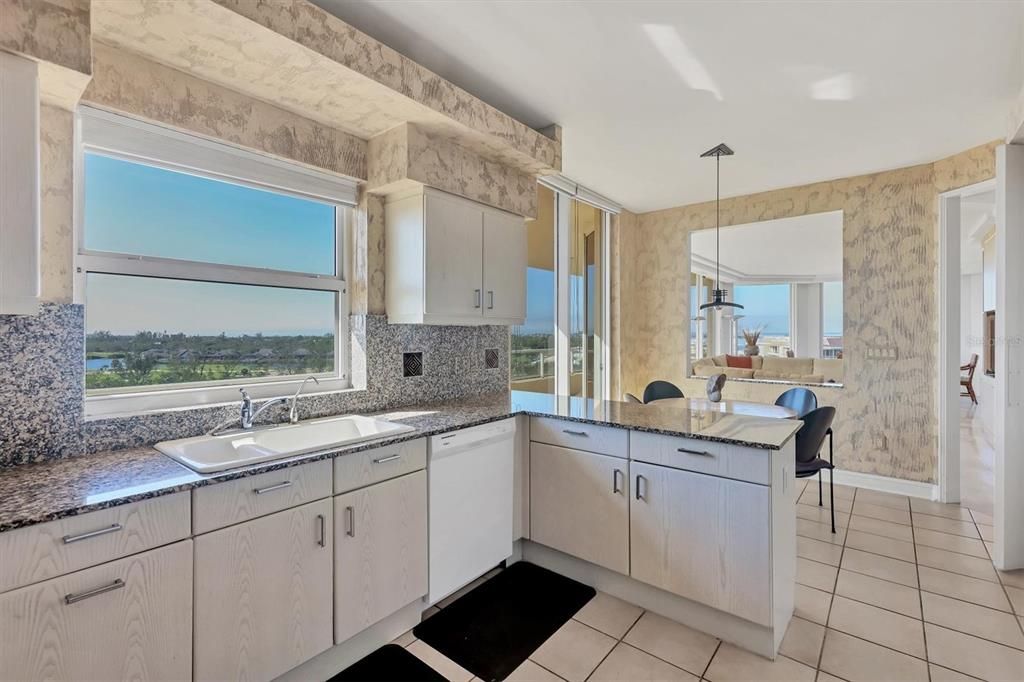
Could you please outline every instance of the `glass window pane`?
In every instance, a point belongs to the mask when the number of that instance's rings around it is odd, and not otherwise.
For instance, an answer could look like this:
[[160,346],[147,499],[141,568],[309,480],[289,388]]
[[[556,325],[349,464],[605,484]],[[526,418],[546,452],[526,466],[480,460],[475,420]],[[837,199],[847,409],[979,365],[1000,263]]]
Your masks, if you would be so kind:
[[182,173],[87,152],[85,156],[84,232],[86,249],[139,255],[335,276],[335,207],[329,204]]
[[268,377],[332,373],[335,369],[336,292],[88,273],[86,291],[86,389],[123,388],[149,385],[200,382],[227,382]]
[[553,191],[540,185],[538,193],[538,219],[527,222],[528,244],[527,294],[526,320],[524,324],[513,327],[511,337],[511,385],[513,389],[554,394],[555,390],[555,352],[554,348],[555,330],[555,200]]
[[601,315],[604,307],[601,298],[602,291],[600,286],[602,214],[601,210],[583,202],[572,200],[570,204],[570,267],[569,278],[570,366],[569,370],[570,395],[594,398],[600,390],[601,372],[598,353],[598,338],[602,324]]
[[843,282],[838,282],[827,282],[822,285],[823,313],[823,329],[822,358],[843,358]]
[[743,334],[743,330],[760,330],[760,336],[757,343],[761,355],[785,356],[792,349],[790,319],[790,284],[767,284],[765,285],[735,285],[734,290],[734,300],[745,307],[741,312],[743,317],[736,326],[737,348],[739,352],[747,345]]

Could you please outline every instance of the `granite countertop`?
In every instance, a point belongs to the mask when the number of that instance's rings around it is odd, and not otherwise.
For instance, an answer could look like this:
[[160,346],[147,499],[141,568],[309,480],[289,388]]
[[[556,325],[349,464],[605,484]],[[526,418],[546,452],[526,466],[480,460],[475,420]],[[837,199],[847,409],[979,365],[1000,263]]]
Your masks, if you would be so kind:
[[211,474],[198,474],[149,447],[126,449],[0,469],[0,532],[216,483],[447,432],[525,414],[740,445],[768,450],[781,449],[803,425],[799,420],[774,419],[681,408],[584,399],[515,391],[456,402],[407,406],[377,413],[379,417],[412,426],[417,430],[327,451],[316,452]]

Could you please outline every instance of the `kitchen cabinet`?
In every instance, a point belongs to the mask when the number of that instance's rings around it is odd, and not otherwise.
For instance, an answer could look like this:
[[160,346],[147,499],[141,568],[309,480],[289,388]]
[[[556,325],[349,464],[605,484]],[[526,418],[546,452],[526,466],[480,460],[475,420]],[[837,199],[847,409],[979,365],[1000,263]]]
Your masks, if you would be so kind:
[[334,601],[335,642],[340,643],[427,593],[427,481],[426,470],[415,472],[334,497],[335,556],[336,586]]
[[332,646],[333,561],[332,500],[328,498],[202,535],[195,538],[194,674],[196,680],[270,680]]
[[526,226],[522,217],[431,188],[425,188],[412,194],[389,199],[385,206],[386,256],[386,305],[389,321],[395,323],[472,325],[491,324],[521,324],[525,319],[525,299],[527,256]]
[[192,540],[187,540],[0,594],[0,679],[5,680],[184,680],[192,678]]
[[531,446],[530,469],[530,534],[531,540],[624,574],[629,572],[629,543],[628,462],[620,458],[534,442]]
[[40,156],[38,64],[31,59],[0,51],[0,148],[3,152],[0,156],[0,314],[34,314],[38,311],[40,296],[40,187],[39,182]]
[[633,491],[630,500],[630,575],[635,579],[765,626],[772,624],[771,599],[771,552],[772,524],[770,490],[767,486],[634,461],[629,464]]

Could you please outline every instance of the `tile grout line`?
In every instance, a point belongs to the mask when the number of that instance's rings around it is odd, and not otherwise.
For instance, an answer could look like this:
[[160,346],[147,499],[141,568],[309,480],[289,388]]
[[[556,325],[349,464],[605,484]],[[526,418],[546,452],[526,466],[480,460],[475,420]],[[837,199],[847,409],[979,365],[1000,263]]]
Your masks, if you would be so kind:
[[[632,630],[647,611],[646,609],[641,609],[641,612],[633,622],[616,641],[606,654],[601,659],[590,673],[586,677],[584,681],[585,682],[596,672],[612,653],[623,641],[630,631]],[[577,621],[583,625],[603,634],[610,637],[611,636],[581,621]],[[654,655],[644,651],[650,655]],[[662,662],[668,663],[666,660]],[[672,666],[677,668],[679,666]]]
[[[987,544],[985,544],[985,550],[989,555],[989,559],[992,563],[998,582],[1009,604],[1013,616],[1019,628],[1024,635],[1024,620],[1021,619],[1024,613],[1018,613],[1015,603],[1011,598],[1006,585],[1003,581],[1000,571],[995,565]],[[974,523],[977,529],[978,524],[974,516],[973,511],[969,510]],[[980,536],[980,529],[978,529],[979,534]]]
[[[815,680],[822,673],[821,666],[823,661],[824,647],[828,636],[829,624],[831,616],[831,612],[835,603],[837,585],[842,564],[845,553],[848,536],[849,528],[847,528],[842,541],[840,556],[840,564],[836,571],[836,577],[833,583],[828,611],[826,616],[821,646],[819,648],[818,659],[815,671]],[[856,502],[857,490],[855,487],[854,492],[854,497],[851,503],[851,517],[853,506]]]
[[[917,560],[917,546],[913,513],[911,513],[911,535],[914,540],[913,544],[914,548],[914,558],[915,574],[917,581],[917,592],[921,614],[921,631],[926,664],[926,670],[929,682],[931,681],[931,663],[929,655],[927,633],[925,625],[923,599],[923,592],[921,588],[920,567]],[[908,499],[908,505],[910,504]]]

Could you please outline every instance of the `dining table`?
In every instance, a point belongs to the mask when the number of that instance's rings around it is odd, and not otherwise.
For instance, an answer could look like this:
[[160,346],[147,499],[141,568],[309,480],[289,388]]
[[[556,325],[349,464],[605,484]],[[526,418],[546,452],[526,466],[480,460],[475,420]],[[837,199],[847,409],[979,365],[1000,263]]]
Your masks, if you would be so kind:
[[750,401],[730,400],[725,400],[714,402],[706,398],[696,397],[668,398],[652,401],[650,405],[682,408],[697,411],[710,411],[759,417],[786,419],[794,419],[799,416],[796,411],[786,407]]

